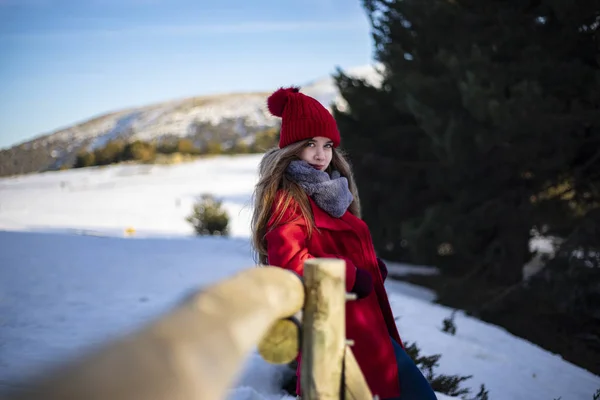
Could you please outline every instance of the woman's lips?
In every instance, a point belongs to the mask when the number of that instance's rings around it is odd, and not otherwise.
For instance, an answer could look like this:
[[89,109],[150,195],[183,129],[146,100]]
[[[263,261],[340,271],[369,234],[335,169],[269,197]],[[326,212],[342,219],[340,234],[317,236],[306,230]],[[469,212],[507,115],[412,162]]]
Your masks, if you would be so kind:
[[324,168],[324,165],[310,164],[313,168],[321,170]]

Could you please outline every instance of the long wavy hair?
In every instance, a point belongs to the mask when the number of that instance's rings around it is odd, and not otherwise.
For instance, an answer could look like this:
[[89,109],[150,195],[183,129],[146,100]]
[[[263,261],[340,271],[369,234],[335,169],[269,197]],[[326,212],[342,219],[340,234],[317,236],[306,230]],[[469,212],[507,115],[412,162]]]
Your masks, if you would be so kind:
[[[279,198],[275,208],[280,211],[275,215],[273,227],[277,226],[281,220],[286,209],[294,203],[298,205],[301,216],[307,221],[308,235],[310,236],[316,227],[307,195],[300,186],[286,177],[285,171],[292,160],[297,160],[309,140],[305,140],[288,145],[282,149],[272,148],[265,153],[259,165],[259,178],[254,190],[253,197],[254,210],[251,222],[252,232],[252,245],[254,249],[255,262],[261,265],[268,265],[266,243],[265,236],[268,232],[267,224],[273,216],[274,204],[277,192],[282,188],[284,195]],[[334,148],[331,162],[327,170],[330,174],[334,169],[348,179],[349,187],[354,199],[348,209],[353,215],[360,217],[360,202],[357,189],[350,164],[347,160],[342,150]]]

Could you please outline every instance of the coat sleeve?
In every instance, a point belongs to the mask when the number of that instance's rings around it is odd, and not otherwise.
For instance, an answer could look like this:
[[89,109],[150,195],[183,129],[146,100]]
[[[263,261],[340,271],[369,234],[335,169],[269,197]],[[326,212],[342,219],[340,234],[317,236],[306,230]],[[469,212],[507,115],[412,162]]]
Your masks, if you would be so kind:
[[[270,265],[282,267],[303,276],[304,261],[315,257],[309,253],[307,246],[308,236],[307,230],[305,225],[297,222],[287,222],[276,227],[269,232],[266,236],[268,261]],[[344,257],[335,255],[319,255],[319,258],[335,258],[344,260],[346,263],[346,291],[350,292],[354,285],[356,278],[356,267],[350,260]]]

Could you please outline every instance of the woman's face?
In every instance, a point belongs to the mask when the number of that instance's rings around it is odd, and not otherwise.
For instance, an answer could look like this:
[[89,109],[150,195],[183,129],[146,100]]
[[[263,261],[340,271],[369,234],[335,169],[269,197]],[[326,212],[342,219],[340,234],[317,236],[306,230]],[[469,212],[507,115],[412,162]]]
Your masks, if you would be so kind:
[[299,158],[307,162],[313,167],[322,171],[326,170],[332,160],[333,152],[333,143],[329,138],[323,137],[314,137],[308,141],[299,156]]

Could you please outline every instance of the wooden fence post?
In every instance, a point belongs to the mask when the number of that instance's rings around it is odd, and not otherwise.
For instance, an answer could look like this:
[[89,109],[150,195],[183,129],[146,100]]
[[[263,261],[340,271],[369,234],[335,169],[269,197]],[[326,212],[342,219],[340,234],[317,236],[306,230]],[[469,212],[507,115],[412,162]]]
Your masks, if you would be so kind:
[[303,312],[302,339],[301,386],[303,400],[339,400],[341,394],[342,370],[346,339],[345,334],[345,305],[346,301],[345,280],[345,261],[338,259],[328,259],[323,258],[306,260],[304,266],[304,279],[306,294],[305,304]]
[[346,346],[344,357],[344,380],[345,384],[344,391],[344,400],[370,400],[374,398],[368,386],[364,376],[358,364],[350,347]]
[[240,371],[246,358],[267,330],[276,320],[290,316],[300,311],[304,303],[304,286],[296,274],[277,267],[264,267],[249,269],[196,293],[155,321],[140,329],[44,376],[27,390],[10,398],[34,400],[216,400],[224,398]]
[[258,352],[262,357],[266,361],[273,364],[288,364],[295,360],[301,348],[301,313],[297,313],[297,315],[287,318],[279,320],[273,324],[265,334],[257,346]]

